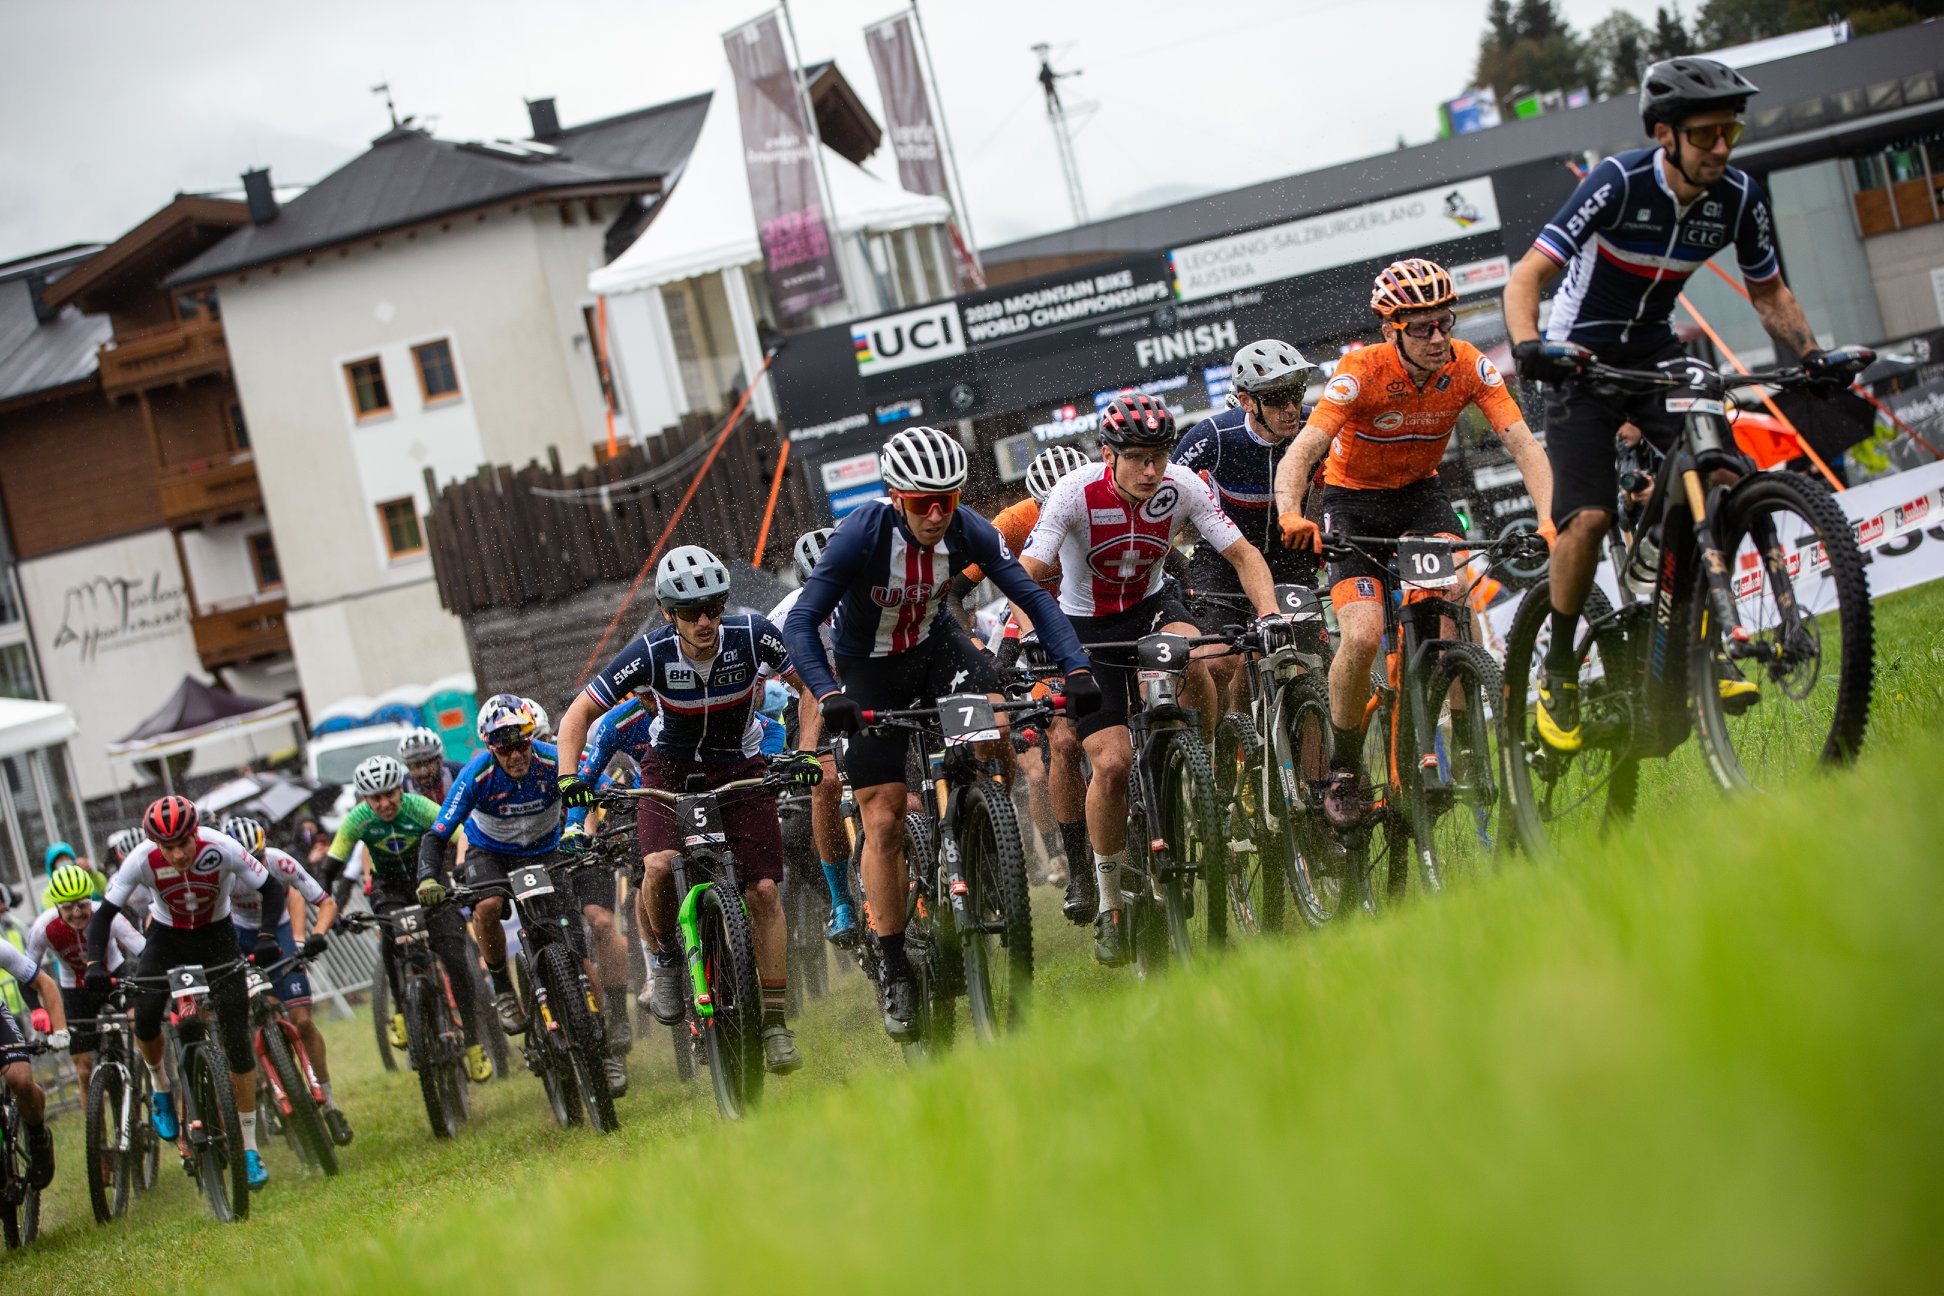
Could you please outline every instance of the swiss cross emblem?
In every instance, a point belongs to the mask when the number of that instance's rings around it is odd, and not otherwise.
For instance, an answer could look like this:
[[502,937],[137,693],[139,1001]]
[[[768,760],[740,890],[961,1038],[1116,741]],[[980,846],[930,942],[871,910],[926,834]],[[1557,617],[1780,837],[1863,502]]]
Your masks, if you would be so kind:
[[1113,562],[1115,575],[1122,581],[1131,580],[1140,570],[1140,550],[1131,542],[1125,546],[1117,557],[1108,559]]

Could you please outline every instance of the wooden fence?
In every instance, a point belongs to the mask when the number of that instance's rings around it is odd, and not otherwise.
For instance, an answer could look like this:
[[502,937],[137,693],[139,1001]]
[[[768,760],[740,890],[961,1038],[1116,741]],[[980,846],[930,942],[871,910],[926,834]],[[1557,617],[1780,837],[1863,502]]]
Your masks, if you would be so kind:
[[[627,446],[614,458],[575,472],[563,472],[556,451],[547,465],[482,466],[473,478],[440,486],[428,468],[426,478],[431,507],[425,531],[442,605],[463,618],[484,610],[556,602],[596,584],[634,579],[700,468],[721,424],[694,416],[647,443]],[[700,544],[728,560],[750,561],[766,504],[779,448],[779,429],[768,423],[746,418],[727,439],[667,544]],[[777,504],[762,565],[775,570],[788,563],[796,535],[816,522],[800,467],[791,462]]]

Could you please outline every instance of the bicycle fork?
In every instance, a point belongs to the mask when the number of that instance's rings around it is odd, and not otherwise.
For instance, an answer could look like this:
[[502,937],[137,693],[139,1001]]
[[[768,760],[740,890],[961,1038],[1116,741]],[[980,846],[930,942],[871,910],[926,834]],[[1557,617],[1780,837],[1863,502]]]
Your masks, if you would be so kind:
[[713,998],[707,975],[707,968],[700,937],[697,913],[702,895],[713,887],[713,883],[705,882],[690,887],[678,911],[678,924],[681,934],[697,1018],[706,1021],[714,1017]]

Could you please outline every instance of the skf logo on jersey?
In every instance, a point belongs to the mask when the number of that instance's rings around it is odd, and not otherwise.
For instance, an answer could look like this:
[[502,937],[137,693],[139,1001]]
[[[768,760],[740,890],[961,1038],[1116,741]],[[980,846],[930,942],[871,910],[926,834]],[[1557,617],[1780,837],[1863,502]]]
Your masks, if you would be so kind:
[[[1603,185],[1567,220],[1568,231],[1576,239],[1583,233],[1589,221],[1603,209],[1612,194],[1613,187],[1611,182]],[[1641,219],[1645,219],[1648,214],[1643,208]]]
[[899,586],[874,586],[871,591],[872,601],[881,607],[890,608],[909,603],[929,603],[936,592],[944,588],[940,582],[915,582]]
[[870,375],[928,363],[965,352],[964,335],[956,303],[949,301],[851,325],[854,353],[859,375]]
[[637,658],[630,662],[617,673],[614,681],[616,685],[623,684],[637,672],[644,663],[644,658]]
[[1476,371],[1481,382],[1488,387],[1503,387],[1503,377],[1490,359],[1481,354],[1476,363]]
[[1402,426],[1405,420],[1403,413],[1393,411],[1380,416],[1373,420],[1373,425],[1376,429],[1386,431],[1394,430]]
[[1337,403],[1347,405],[1353,403],[1359,395],[1359,386],[1355,377],[1347,373],[1337,373],[1325,387],[1324,397]]
[[764,648],[772,652],[780,654],[785,652],[785,646],[777,636],[766,631],[761,637],[761,643]]

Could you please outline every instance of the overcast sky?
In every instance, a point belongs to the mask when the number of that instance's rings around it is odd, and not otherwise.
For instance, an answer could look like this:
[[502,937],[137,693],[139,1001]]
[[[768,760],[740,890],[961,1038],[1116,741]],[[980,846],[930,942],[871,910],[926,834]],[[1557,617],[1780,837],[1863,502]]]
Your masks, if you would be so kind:
[[[75,242],[112,240],[181,191],[234,189],[242,169],[268,164],[279,184],[314,181],[357,155],[388,123],[371,85],[388,78],[400,111],[434,119],[439,136],[460,139],[526,134],[525,97],[554,96],[567,125],[714,88],[723,62],[721,33],[770,7],[765,1],[571,0],[562,4],[484,0],[284,6],[255,0],[0,0],[0,24],[10,54],[0,84],[0,261]],[[1075,145],[1094,217],[1291,174],[1432,138],[1438,101],[1464,91],[1484,21],[1485,0],[1058,0],[926,0],[924,22],[978,242],[994,244],[1071,225],[1030,45],[1053,44],[1056,68],[1085,71],[1062,88],[1070,104],[1093,103]],[[793,0],[792,12],[805,61],[835,58],[874,114],[880,103],[861,28],[892,13],[899,0]],[[1604,0],[1562,0],[1566,17],[1582,32],[1615,6]],[[870,159],[873,172],[896,176],[888,145]],[[1653,5],[1631,0],[1623,6],[1652,21]]]

